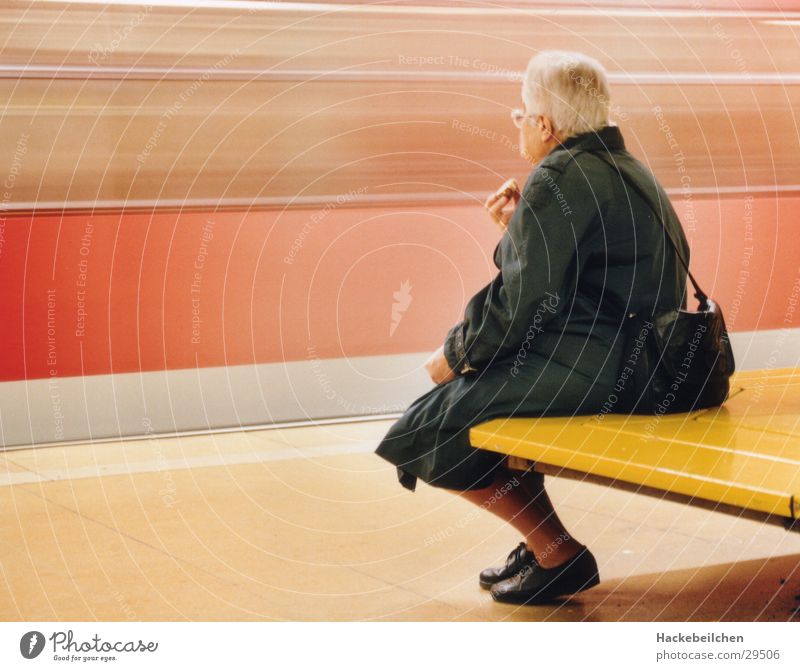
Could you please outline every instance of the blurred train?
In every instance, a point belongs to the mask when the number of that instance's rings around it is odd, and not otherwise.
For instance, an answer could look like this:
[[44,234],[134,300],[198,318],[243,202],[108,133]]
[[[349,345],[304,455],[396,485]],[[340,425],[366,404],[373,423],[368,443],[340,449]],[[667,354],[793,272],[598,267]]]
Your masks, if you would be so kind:
[[579,50],[598,58],[611,73],[612,109],[630,150],[649,164],[673,197],[692,247],[692,270],[724,307],[740,367],[776,367],[797,364],[800,281],[800,123],[800,2],[558,2],[383,2],[333,3],[216,1],[108,2],[4,2],[2,8],[2,201],[0,215],[0,445],[10,446],[397,413],[431,384],[420,365],[459,318],[466,300],[496,272],[490,257],[499,234],[481,206],[487,194],[510,176],[523,183],[532,167],[521,159],[509,110],[520,105],[520,84],[528,58],[544,48]]

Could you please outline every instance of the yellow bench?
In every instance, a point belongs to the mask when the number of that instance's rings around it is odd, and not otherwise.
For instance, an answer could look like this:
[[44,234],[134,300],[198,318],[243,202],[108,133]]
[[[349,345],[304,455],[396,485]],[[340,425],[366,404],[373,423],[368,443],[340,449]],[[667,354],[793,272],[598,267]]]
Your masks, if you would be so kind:
[[499,418],[471,428],[469,437],[473,446],[505,454],[510,468],[522,470],[531,466],[538,472],[600,483],[782,525],[798,531],[800,525],[800,368],[737,372],[732,380],[730,397],[722,407],[686,413],[655,416],[604,414],[545,418]]

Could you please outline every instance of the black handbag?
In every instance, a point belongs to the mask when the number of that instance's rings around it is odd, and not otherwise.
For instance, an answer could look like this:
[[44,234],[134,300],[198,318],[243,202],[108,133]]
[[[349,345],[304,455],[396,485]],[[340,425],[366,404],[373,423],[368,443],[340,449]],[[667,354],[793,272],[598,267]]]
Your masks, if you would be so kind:
[[699,306],[696,312],[680,309],[663,309],[651,314],[627,312],[624,331],[625,350],[615,391],[619,391],[613,412],[636,414],[663,414],[684,412],[721,405],[729,397],[729,380],[735,369],[735,362],[722,312],[718,304],[704,293],[693,276],[650,196],[615,164],[607,153],[591,152],[616,170],[625,183],[629,184],[650,207],[691,280]]

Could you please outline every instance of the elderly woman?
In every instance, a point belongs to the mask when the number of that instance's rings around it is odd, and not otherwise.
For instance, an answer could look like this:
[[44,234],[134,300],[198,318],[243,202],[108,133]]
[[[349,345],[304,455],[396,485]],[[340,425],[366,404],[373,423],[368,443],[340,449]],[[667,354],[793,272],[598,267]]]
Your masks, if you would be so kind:
[[500,454],[471,447],[468,437],[470,427],[494,417],[527,416],[566,416],[597,413],[607,404],[618,379],[624,349],[622,324],[627,311],[685,307],[686,275],[651,208],[599,154],[604,154],[654,201],[663,203],[662,218],[688,261],[689,250],[679,222],[665,192],[645,166],[627,152],[618,126],[608,124],[609,96],[605,71],[597,61],[578,53],[542,52],[529,61],[522,88],[523,109],[511,113],[520,133],[520,154],[534,166],[520,194],[511,187],[489,196],[485,205],[493,221],[505,231],[493,254],[499,274],[469,301],[462,320],[449,331],[443,345],[425,365],[436,386],[415,401],[387,434],[375,452],[397,466],[399,483],[413,492],[419,477],[432,486],[454,490],[513,525],[524,537],[502,566],[481,571],[479,582],[498,601],[537,603],[584,590],[599,583],[598,565],[588,548],[563,527],[544,488],[543,476],[531,470],[512,476]]

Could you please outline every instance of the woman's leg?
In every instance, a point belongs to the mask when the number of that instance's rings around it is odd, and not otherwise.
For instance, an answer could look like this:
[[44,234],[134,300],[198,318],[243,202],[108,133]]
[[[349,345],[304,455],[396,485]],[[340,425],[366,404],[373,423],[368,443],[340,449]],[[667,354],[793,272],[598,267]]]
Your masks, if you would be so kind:
[[531,470],[513,473],[504,466],[496,468],[494,483],[485,489],[458,491],[459,495],[494,514],[510,524],[524,535],[528,548],[533,551],[539,564],[546,569],[560,565],[577,555],[582,546],[565,528],[558,517],[544,487],[544,475]]

